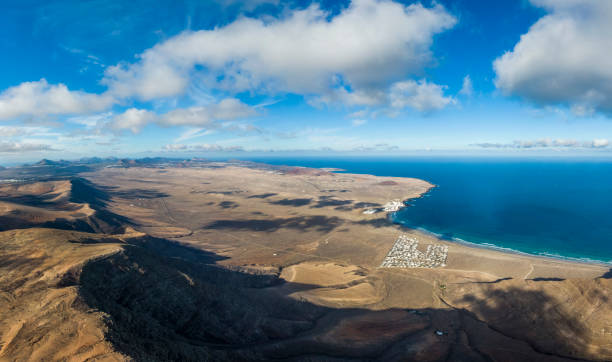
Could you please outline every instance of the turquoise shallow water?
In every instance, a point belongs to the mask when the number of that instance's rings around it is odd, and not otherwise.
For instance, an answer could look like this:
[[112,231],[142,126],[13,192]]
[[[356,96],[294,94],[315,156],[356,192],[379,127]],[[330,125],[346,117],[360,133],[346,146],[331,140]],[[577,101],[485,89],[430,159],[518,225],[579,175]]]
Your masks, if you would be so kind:
[[341,168],[353,173],[365,173],[383,176],[417,177],[438,185],[422,198],[409,201],[410,205],[391,216],[392,220],[407,227],[424,229],[446,239],[499,247],[532,254],[606,262],[612,262],[612,161],[603,161],[564,159],[521,160],[513,159],[382,158],[260,158],[255,160],[275,164]]

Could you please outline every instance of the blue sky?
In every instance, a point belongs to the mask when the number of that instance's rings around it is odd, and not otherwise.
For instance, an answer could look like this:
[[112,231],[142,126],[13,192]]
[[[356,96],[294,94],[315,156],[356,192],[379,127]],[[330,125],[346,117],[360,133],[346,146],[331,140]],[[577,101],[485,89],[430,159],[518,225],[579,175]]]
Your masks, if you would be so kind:
[[393,154],[578,155],[607,157],[610,152],[612,100],[612,24],[612,3],[597,0],[467,1],[281,1],[277,0],[227,1],[159,1],[154,7],[145,1],[26,1],[0,4],[0,119],[0,163],[93,156],[236,156],[254,154]]

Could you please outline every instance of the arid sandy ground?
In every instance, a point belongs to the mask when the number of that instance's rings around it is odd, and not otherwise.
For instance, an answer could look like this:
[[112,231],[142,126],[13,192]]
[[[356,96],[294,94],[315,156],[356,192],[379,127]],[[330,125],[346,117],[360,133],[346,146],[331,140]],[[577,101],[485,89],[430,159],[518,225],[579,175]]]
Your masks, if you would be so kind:
[[[81,349],[102,358],[152,358],[136,346],[126,347],[126,340],[145,338],[124,321],[128,313],[146,315],[147,324],[170,326],[178,337],[155,329],[156,356],[162,356],[163,345],[179,339],[188,345],[165,357],[204,356],[213,359],[234,355],[249,359],[288,358],[339,358],[401,360],[557,360],[568,358],[612,360],[612,308],[608,299],[612,290],[612,274],[607,267],[511,254],[450,243],[388,223],[384,212],[368,215],[362,213],[391,201],[417,197],[433,186],[421,180],[333,173],[309,169],[276,170],[211,164],[208,168],[107,168],[82,175],[108,197],[91,208],[114,215],[111,221],[83,212],[91,203],[71,201],[63,218],[87,218],[91,235],[72,232],[53,232],[54,238],[39,240],[35,235],[46,228],[4,232],[2,240],[13,240],[14,256],[5,257],[0,265],[14,274],[0,276],[3,285],[23,274],[29,283],[3,288],[3,303],[14,310],[19,297],[20,312],[1,315],[0,360],[24,355],[25,351],[48,352],[17,336],[43,312],[26,308],[31,299],[49,298],[58,292],[42,286],[41,281],[56,287],[71,267],[86,265],[86,275],[60,289],[65,298],[83,299],[71,318],[87,320],[87,329],[65,329],[70,336],[102,335]],[[416,238],[422,251],[429,245],[448,245],[448,256],[444,268],[383,268],[379,266],[401,233]],[[172,317],[187,320],[178,327],[159,315],[159,303],[152,307],[142,300],[158,300],[164,291],[156,275],[174,275],[181,280],[178,297],[164,303],[190,310],[195,302],[200,312]],[[204,274],[179,264],[161,273],[146,253],[159,254],[169,266],[179,259],[200,265],[193,253],[203,251],[215,267]],[[137,284],[152,285],[142,296],[117,294],[114,305],[102,297],[124,288],[128,278],[145,278]],[[217,296],[192,297],[201,284],[220,289],[230,307],[201,302]],[[45,271],[29,267],[29,259],[14,258],[38,258],[27,240],[36,240],[37,249],[57,250],[44,258]],[[254,281],[218,284],[225,276],[209,280],[219,269],[234,273],[232,279],[261,278],[266,282]],[[226,332],[198,333],[203,323],[226,325]],[[277,306],[273,311],[262,310],[253,317],[243,311],[260,303]],[[200,313],[207,308],[232,311],[225,320]],[[5,189],[6,208],[18,203],[15,197],[25,192]],[[231,336],[229,330],[244,324],[252,337]],[[72,354],[76,360],[86,357],[66,347],[52,357]],[[127,234],[112,228],[119,220],[129,226]],[[87,280],[114,286],[95,289]],[[106,271],[121,266],[127,276]],[[61,238],[76,239],[80,242],[62,245]],[[59,183],[57,192],[40,189],[37,195],[60,193]],[[246,296],[232,297],[237,290],[247,290]],[[104,237],[105,243],[82,242]],[[98,313],[115,322],[103,323]],[[180,247],[195,251],[168,252]],[[56,333],[57,344],[65,333]],[[36,285],[34,292],[25,286]]]

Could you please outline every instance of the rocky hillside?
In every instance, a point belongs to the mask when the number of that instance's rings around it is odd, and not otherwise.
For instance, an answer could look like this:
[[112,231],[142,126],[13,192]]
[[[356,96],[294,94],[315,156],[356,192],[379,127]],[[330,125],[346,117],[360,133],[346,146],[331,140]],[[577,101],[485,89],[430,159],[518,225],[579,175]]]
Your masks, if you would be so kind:
[[126,226],[130,224],[126,218],[109,212],[105,209],[106,204],[110,199],[108,192],[95,187],[85,179],[79,178],[73,178],[68,180],[49,181],[30,183],[21,183],[0,185],[0,230],[9,230],[19,228],[40,227],[91,232],[113,233],[120,232]]

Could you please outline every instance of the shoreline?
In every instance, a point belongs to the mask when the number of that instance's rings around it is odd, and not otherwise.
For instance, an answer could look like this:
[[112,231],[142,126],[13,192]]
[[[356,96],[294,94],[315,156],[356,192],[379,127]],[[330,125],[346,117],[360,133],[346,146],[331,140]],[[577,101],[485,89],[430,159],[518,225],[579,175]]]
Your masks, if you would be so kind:
[[501,253],[514,256],[534,258],[540,259],[546,261],[552,261],[577,264],[599,266],[608,267],[612,267],[612,261],[608,262],[587,258],[570,257],[561,255],[545,254],[536,254],[500,246],[493,244],[484,244],[473,242],[458,238],[454,238],[451,240],[439,238],[439,234],[423,228],[409,228],[393,221],[393,224],[398,225],[402,228],[413,231],[433,237],[439,241],[445,243],[457,245],[475,249],[483,250]]
[[395,214],[403,208],[415,205],[409,205],[410,201],[419,199],[425,197],[434,189],[440,186],[434,184],[429,190],[418,197],[407,199],[402,202],[405,206],[396,211],[387,213],[387,219],[393,224],[407,230],[414,231],[433,237],[441,242],[459,245],[471,248],[497,252],[512,255],[526,257],[531,257],[544,260],[582,264],[608,267],[612,267],[612,260],[608,261],[598,260],[585,257],[574,257],[551,253],[543,254],[537,254],[500,246],[493,243],[478,243],[459,238],[454,237],[450,240],[441,238],[441,234],[429,230],[425,228],[419,227],[415,228],[407,226],[395,220]]
[[412,228],[404,225],[394,220],[392,216],[405,207],[415,206],[409,202],[426,197],[434,190],[440,186],[429,181],[413,177],[391,176],[380,176],[369,173],[364,173],[360,174],[348,170],[329,168],[322,168],[323,169],[333,169],[332,173],[336,172],[345,174],[364,175],[388,178],[414,178],[425,182],[432,186],[427,191],[416,197],[409,198],[402,201],[403,207],[395,211],[386,212],[386,217],[393,225],[397,225],[401,228],[412,231],[415,231],[433,237],[440,242],[476,249],[496,252],[508,255],[535,258],[540,260],[561,262],[604,267],[612,267],[612,260],[608,261],[599,260],[583,257],[575,257],[552,254],[536,254],[496,245],[492,243],[486,244],[473,242],[458,238],[452,238],[452,240],[442,239],[439,234],[421,227],[417,228]]
[[425,234],[430,236],[441,242],[482,250],[497,252],[509,255],[537,258],[541,260],[562,262],[605,267],[612,267],[612,260],[608,261],[599,260],[583,257],[575,257],[552,254],[536,254],[505,247],[497,245],[492,243],[486,244],[468,241],[460,238],[452,238],[452,240],[442,239],[438,233],[420,227],[414,228],[406,226],[401,223],[394,220],[394,215],[403,208],[415,206],[410,203],[413,201],[428,197],[431,192],[440,186],[429,181],[412,177],[392,176],[382,176],[366,173],[360,174],[344,170],[341,172],[345,174],[365,175],[377,177],[394,178],[414,178],[425,182],[432,186],[427,191],[416,197],[406,199],[401,202],[404,206],[395,211],[387,212],[386,216],[393,225],[397,225],[401,228]]

